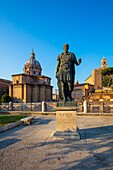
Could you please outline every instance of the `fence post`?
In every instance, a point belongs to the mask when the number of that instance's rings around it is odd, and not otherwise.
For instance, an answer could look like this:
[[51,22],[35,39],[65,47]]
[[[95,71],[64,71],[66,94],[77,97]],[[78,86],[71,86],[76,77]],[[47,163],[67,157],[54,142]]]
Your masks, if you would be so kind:
[[99,100],[100,104],[100,110],[99,108],[100,112],[104,112],[104,104],[103,99],[101,99]]
[[87,101],[85,99],[84,104],[84,113],[87,113],[88,111],[87,105]]
[[92,113],[93,111],[93,104],[92,100],[89,100],[89,102],[88,111]]
[[45,101],[43,101],[42,104],[42,112],[46,112],[47,110],[47,105]]
[[32,101],[31,103],[31,112],[32,110]]
[[13,109],[13,102],[10,101],[9,104],[9,111],[12,111]]
[[21,111],[23,111],[23,101],[21,104]]

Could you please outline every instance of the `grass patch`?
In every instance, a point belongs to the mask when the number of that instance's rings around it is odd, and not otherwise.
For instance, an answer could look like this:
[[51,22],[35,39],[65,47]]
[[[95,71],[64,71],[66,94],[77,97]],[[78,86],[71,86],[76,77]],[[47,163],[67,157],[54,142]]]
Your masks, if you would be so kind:
[[27,116],[19,115],[0,115],[0,126],[2,126],[6,125],[10,123],[16,122],[22,119],[23,118]]

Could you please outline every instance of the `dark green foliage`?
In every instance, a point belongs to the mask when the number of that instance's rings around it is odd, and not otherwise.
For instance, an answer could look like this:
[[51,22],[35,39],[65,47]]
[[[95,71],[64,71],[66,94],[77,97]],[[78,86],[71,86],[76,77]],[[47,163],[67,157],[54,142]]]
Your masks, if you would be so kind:
[[109,76],[107,74],[105,77],[104,75],[103,82],[104,87],[108,87],[109,83]]
[[101,73],[103,76],[108,75],[109,75],[113,74],[113,67],[107,67],[109,68],[105,68],[105,69],[101,71]]
[[104,87],[110,87],[111,86],[113,82],[112,82],[113,68],[113,67],[107,67],[109,68],[105,68],[105,69],[101,71],[101,73],[103,76],[103,83]]
[[1,98],[1,103],[9,103],[12,99],[8,94],[4,94]]

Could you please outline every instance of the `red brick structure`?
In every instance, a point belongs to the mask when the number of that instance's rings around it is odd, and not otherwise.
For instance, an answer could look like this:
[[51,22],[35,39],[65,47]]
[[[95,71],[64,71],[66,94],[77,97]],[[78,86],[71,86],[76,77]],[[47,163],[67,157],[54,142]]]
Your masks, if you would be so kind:
[[74,85],[74,89],[72,93],[72,98],[73,96],[74,100],[81,101],[81,103],[84,99],[85,98],[90,94],[88,93],[91,93],[94,89],[94,85],[88,83],[85,83],[81,84],[76,84]]
[[0,98],[1,98],[3,94],[7,93],[8,95],[9,91],[9,86],[11,83],[11,81],[9,80],[4,79],[0,78]]

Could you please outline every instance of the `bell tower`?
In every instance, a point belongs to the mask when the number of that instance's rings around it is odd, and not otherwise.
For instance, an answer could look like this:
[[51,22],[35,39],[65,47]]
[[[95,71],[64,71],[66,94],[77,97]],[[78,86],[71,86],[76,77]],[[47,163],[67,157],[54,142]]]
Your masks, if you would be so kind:
[[103,57],[101,61],[101,68],[103,69],[107,68],[107,61],[105,57]]

